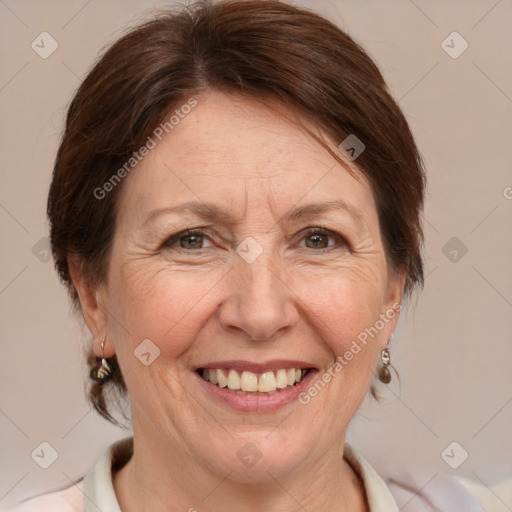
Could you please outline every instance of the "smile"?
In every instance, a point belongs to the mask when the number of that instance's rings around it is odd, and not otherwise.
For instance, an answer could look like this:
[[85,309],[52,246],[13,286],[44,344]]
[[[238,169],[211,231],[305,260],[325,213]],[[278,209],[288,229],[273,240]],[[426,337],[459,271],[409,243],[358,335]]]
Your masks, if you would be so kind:
[[310,369],[295,368],[281,369],[259,373],[246,370],[241,371],[233,369],[215,368],[201,368],[197,371],[203,379],[220,388],[226,388],[239,394],[246,395],[272,394],[289,389],[297,385],[308,373]]

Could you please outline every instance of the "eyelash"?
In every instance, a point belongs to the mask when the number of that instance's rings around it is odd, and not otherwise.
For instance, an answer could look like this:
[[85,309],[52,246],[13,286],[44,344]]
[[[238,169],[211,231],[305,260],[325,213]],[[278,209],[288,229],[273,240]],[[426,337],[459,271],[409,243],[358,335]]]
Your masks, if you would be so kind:
[[[212,234],[211,230],[204,228],[196,228],[194,229],[185,230],[171,236],[163,242],[160,248],[163,249],[176,249],[189,252],[202,250],[208,248],[192,249],[188,249],[180,247],[173,247],[175,243],[177,243],[182,238],[194,236],[206,236],[210,238]],[[319,227],[313,228],[306,228],[301,241],[306,238],[316,235],[321,235],[339,239],[338,240],[338,246],[348,246],[348,243],[344,237],[337,233],[327,229]],[[319,249],[311,249],[319,253],[329,252],[337,247],[334,245]]]

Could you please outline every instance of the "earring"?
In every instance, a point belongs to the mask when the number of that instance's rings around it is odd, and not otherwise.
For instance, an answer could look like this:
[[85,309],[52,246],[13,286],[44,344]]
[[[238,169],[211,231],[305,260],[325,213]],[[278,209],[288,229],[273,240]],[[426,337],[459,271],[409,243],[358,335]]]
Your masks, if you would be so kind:
[[391,374],[388,367],[390,363],[390,353],[387,347],[381,351],[380,359],[381,357],[382,365],[378,371],[378,378],[382,383],[387,384],[391,381]]
[[90,373],[90,378],[92,379],[100,385],[108,381],[112,376],[112,368],[104,357],[104,344],[106,340],[106,335],[101,345],[101,352],[102,350],[101,359],[101,364],[93,368]]

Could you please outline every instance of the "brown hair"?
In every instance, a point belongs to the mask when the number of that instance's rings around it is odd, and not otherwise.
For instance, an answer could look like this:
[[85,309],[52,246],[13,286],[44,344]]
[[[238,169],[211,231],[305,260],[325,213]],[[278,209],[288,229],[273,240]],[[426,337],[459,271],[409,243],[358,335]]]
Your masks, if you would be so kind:
[[[83,81],[70,104],[65,129],[56,159],[48,201],[52,251],[59,276],[67,286],[76,309],[80,310],[78,296],[70,277],[68,257],[79,256],[83,271],[92,283],[101,283],[107,275],[110,249],[115,229],[116,205],[122,182],[98,200],[95,194],[140,148],[169,111],[195,94],[213,88],[229,93],[240,93],[256,98],[270,97],[286,106],[293,107],[317,123],[338,144],[352,134],[365,144],[365,151],[357,157],[357,166],[370,181],[376,202],[385,251],[392,268],[406,272],[405,294],[409,294],[415,285],[423,282],[421,251],[422,229],[420,220],[425,182],[422,162],[406,120],[399,107],[390,95],[380,72],[372,60],[354,40],[329,21],[314,13],[276,0],[227,0],[214,3],[200,2],[174,10],[167,10],[128,32],[104,53]],[[110,421],[117,423],[109,412],[101,386],[93,382],[87,395],[97,411]],[[115,356],[109,360],[114,369],[114,389],[125,396],[126,388]],[[90,366],[97,362],[91,351],[88,359]],[[328,149],[338,161],[343,162],[339,154]],[[327,143],[314,136],[325,148]]]

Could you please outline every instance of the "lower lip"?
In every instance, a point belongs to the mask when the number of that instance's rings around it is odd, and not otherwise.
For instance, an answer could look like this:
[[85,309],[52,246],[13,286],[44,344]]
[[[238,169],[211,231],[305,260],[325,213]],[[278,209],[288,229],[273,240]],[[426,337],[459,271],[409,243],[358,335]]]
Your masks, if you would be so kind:
[[311,369],[301,382],[285,390],[277,391],[273,394],[247,395],[243,395],[239,394],[235,391],[220,387],[209,382],[204,379],[196,372],[194,372],[201,385],[206,391],[218,401],[236,410],[243,412],[271,412],[276,410],[298,400],[299,395],[306,389],[318,370]]

